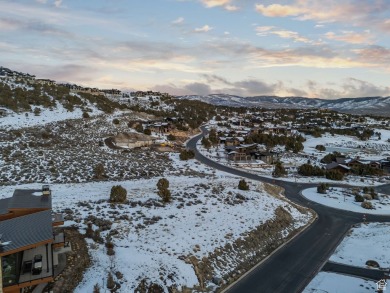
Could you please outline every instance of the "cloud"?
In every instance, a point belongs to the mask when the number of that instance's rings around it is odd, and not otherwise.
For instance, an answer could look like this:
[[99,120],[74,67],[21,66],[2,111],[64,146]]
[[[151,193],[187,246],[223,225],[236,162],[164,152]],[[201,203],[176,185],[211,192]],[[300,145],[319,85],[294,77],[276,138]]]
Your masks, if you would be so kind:
[[232,5],[228,5],[224,6],[224,9],[228,11],[236,11],[240,9],[238,6]]
[[208,85],[213,85],[214,87],[213,92],[228,93],[242,96],[263,95],[272,95],[276,94],[279,90],[283,88],[283,83],[279,82],[272,84],[265,82],[261,80],[252,78],[239,81],[232,82],[221,76],[213,74],[203,74],[202,76],[206,81]]
[[330,99],[341,98],[371,97],[380,96],[390,96],[390,87],[386,86],[379,86],[369,82],[350,77],[345,79],[339,84],[325,86],[321,84],[311,80],[307,82],[307,86],[310,92],[310,96],[320,98]]
[[256,11],[264,15],[264,16],[273,17],[279,17],[294,16],[298,15],[303,12],[297,7],[292,6],[288,5],[272,4],[267,6],[260,4],[256,4],[255,7]]
[[341,41],[344,42],[354,44],[372,44],[373,42],[373,37],[368,30],[362,33],[360,33],[353,31],[343,31],[342,33],[337,35],[333,32],[326,32],[325,37],[331,40]]
[[177,25],[179,25],[183,23],[184,22],[184,18],[182,17],[177,18],[176,20],[172,21],[172,24]]
[[386,67],[390,66],[390,49],[380,46],[374,45],[376,46],[372,46],[361,49],[355,49],[354,51],[357,55],[357,60],[358,60],[363,63],[370,64],[371,66],[382,67]]
[[318,22],[321,24],[328,22],[337,22],[344,23],[348,25],[357,26],[379,28],[387,32],[390,25],[390,20],[386,16],[390,10],[390,2],[383,0],[370,1],[356,0],[335,1],[335,0],[324,1],[320,0],[313,0],[309,1],[305,0],[291,0],[289,5],[273,4],[269,5],[257,4],[255,6],[255,10],[262,15],[269,17],[293,17],[298,20],[313,20]]
[[203,27],[193,29],[195,30],[193,31],[199,33],[204,32],[208,32],[212,30],[213,28],[208,25],[204,25]]
[[275,35],[281,38],[290,39],[291,39],[295,42],[312,43],[312,41],[300,35],[299,33],[292,31],[281,29],[277,29],[276,27],[272,26],[260,26],[255,29],[257,33],[255,33],[259,36],[262,36]]
[[54,3],[54,4],[57,8],[61,6],[62,2],[62,0],[55,0]]
[[208,85],[203,83],[197,82],[189,84],[188,83],[185,87],[185,89],[189,91],[193,94],[200,95],[209,95],[211,92],[211,87]]
[[201,1],[206,7],[210,8],[219,6],[223,6],[227,5],[232,1],[230,0],[201,0]]

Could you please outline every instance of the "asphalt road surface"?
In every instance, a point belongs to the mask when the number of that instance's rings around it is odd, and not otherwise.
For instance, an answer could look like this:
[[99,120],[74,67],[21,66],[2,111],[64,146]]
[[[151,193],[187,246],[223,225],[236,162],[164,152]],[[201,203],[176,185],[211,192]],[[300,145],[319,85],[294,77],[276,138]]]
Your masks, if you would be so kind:
[[[309,184],[286,182],[263,177],[225,166],[211,160],[199,153],[196,148],[196,142],[200,139],[201,134],[188,141],[187,146],[195,152],[195,158],[199,161],[213,168],[235,175],[250,179],[279,185],[285,189],[285,196],[292,201],[303,206],[310,208],[316,212],[318,216],[317,220],[309,227],[297,237],[271,255],[268,259],[259,265],[227,290],[228,293],[278,293],[276,292],[290,293],[301,292],[327,261],[337,246],[351,226],[356,224],[362,222],[362,215],[360,214],[332,208],[309,201],[300,195],[300,191],[309,187],[315,186],[318,184]],[[366,221],[375,222],[390,222],[390,216],[379,216],[369,215]],[[362,273],[358,268],[350,267],[349,274],[358,276]],[[390,190],[389,186],[381,188],[384,190]]]

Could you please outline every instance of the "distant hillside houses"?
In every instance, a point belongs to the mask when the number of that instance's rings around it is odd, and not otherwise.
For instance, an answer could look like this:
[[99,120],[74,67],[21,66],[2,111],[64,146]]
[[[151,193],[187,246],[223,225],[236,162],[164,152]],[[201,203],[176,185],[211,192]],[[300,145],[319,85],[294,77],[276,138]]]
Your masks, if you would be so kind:
[[28,74],[15,71],[4,67],[0,67],[0,78],[12,81],[19,82],[44,85],[52,86],[58,84],[59,86],[63,86],[69,88],[71,93],[86,93],[94,95],[105,95],[122,96],[122,92],[117,89],[105,89],[101,90],[97,88],[93,88],[80,86],[75,84],[65,83],[57,83],[56,81],[49,79],[36,79],[36,76]]
[[34,82],[35,80],[35,76],[33,75],[28,74],[15,71],[9,69],[4,67],[0,66],[0,78],[7,79],[16,80],[14,81]]
[[153,137],[139,133],[121,133],[113,137],[113,143],[118,147],[128,148],[131,149],[141,147],[147,147],[153,145],[156,139]]

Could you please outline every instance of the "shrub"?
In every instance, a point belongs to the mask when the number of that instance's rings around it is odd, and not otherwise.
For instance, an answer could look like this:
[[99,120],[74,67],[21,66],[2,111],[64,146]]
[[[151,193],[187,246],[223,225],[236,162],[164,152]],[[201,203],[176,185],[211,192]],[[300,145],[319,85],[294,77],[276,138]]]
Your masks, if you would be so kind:
[[315,149],[319,151],[325,151],[326,149],[324,145],[316,145]]
[[366,209],[373,209],[373,207],[372,203],[368,201],[364,201],[363,203],[362,201],[361,207],[365,208]]
[[135,127],[135,129],[137,132],[142,133],[144,130],[143,126],[141,125],[143,124],[138,123]]
[[330,153],[326,155],[321,159],[321,163],[328,164],[336,160],[336,158],[341,156],[341,153],[337,152],[332,152],[334,153]]
[[97,164],[94,168],[94,172],[95,178],[100,179],[104,177],[105,171],[104,165],[101,163]]
[[143,133],[146,135],[151,135],[151,130],[149,128],[145,128],[147,129],[144,129]]
[[238,185],[238,189],[243,190],[249,190],[249,186],[247,182],[246,183],[245,179],[241,179],[243,180],[240,180]]
[[370,194],[372,198],[373,199],[378,200],[379,198],[378,194],[376,193],[373,187],[371,187],[370,190]]
[[113,120],[113,124],[118,125],[120,123],[119,119],[115,118]]
[[329,185],[325,183],[321,183],[317,188],[317,192],[322,194],[326,194],[327,192],[328,187],[329,189]]
[[88,112],[83,112],[82,117],[86,119],[89,118],[90,118],[90,116]]
[[93,293],[100,293],[100,288],[99,284],[95,284],[93,289]]
[[363,196],[365,200],[372,200],[373,199],[371,195],[369,194],[364,194]]
[[183,150],[181,151],[179,156],[180,160],[187,160],[192,159],[196,156],[195,155],[194,151],[190,150]]
[[171,193],[169,189],[169,181],[165,178],[160,178],[157,184],[158,191],[158,195],[162,198],[163,202],[165,202],[166,203],[171,201]]
[[287,175],[287,173],[284,167],[280,161],[278,161],[275,166],[274,172],[271,174],[275,177],[281,177]]
[[170,141],[175,141],[176,139],[176,137],[174,135],[170,134],[167,136],[167,139]]
[[209,132],[209,136],[208,138],[210,142],[214,145],[218,144],[219,139],[217,133],[216,129],[214,128],[212,128]]
[[37,107],[35,107],[34,110],[34,114],[35,116],[39,116],[41,113],[41,109]]
[[323,176],[325,172],[324,171],[324,170],[317,166],[313,166],[310,164],[302,164],[298,169],[298,174],[299,174],[303,176]]
[[127,195],[127,190],[121,186],[119,185],[115,186],[114,185],[111,189],[110,198],[110,202],[117,203],[122,203],[126,201]]
[[358,194],[356,194],[355,197],[355,201],[358,202],[364,202],[364,197],[362,195]]
[[211,142],[205,137],[203,137],[201,141],[201,143],[205,148],[209,149],[211,146]]
[[114,289],[115,285],[115,283],[112,275],[109,271],[107,279],[107,288],[110,289]]
[[112,256],[115,255],[114,244],[109,237],[107,240],[106,238],[106,241],[105,246],[107,250],[106,251],[106,252],[108,256]]
[[341,172],[337,170],[328,170],[326,173],[326,177],[327,179],[340,181],[343,180],[344,176],[345,175]]

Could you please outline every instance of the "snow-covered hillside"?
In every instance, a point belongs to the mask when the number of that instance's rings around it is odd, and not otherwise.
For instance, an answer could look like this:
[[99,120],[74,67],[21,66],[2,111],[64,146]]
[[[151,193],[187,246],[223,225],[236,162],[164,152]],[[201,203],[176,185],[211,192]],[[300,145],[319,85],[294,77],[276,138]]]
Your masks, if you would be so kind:
[[287,97],[265,96],[244,97],[221,94],[214,94],[203,96],[196,95],[178,96],[179,99],[197,100],[216,105],[239,107],[252,107],[275,108],[294,108],[298,109],[307,108],[325,108],[342,112],[357,114],[368,114],[389,116],[390,110],[390,97],[376,97],[354,98],[347,98],[331,100],[299,97]]

